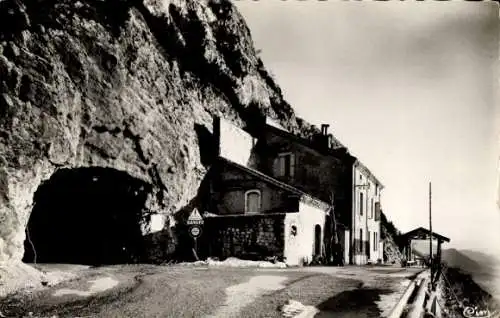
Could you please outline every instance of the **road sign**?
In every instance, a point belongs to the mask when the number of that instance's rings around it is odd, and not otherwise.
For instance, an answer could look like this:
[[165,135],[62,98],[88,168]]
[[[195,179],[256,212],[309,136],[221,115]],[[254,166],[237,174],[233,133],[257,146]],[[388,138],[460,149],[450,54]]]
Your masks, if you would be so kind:
[[199,212],[196,208],[194,208],[187,220],[187,224],[190,225],[203,225],[204,223],[204,222],[203,218]]
[[194,225],[190,227],[189,232],[192,237],[196,239],[198,237],[201,235],[202,231],[199,225]]

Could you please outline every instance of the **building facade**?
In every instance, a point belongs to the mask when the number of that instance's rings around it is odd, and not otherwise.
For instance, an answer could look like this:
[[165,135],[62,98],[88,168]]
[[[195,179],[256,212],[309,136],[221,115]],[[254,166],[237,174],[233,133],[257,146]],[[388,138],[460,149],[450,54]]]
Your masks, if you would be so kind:
[[270,257],[276,257],[291,265],[301,265],[321,256],[324,246],[324,227],[329,205],[294,188],[257,171],[220,157],[211,169],[210,184],[211,192],[208,207],[209,214],[205,216],[206,232],[211,239],[208,246],[209,255],[224,258],[232,256],[247,259],[256,259]]
[[232,256],[247,259],[260,259],[268,257],[276,257],[291,265],[301,265],[321,256],[324,250],[325,226],[327,215],[331,209],[329,204],[274,177],[256,169],[265,158],[260,157],[256,151],[258,140],[247,132],[221,119],[216,119],[214,126],[214,134],[218,149],[218,157],[211,167],[207,175],[209,186],[209,195],[204,204],[204,209],[208,212],[205,216],[205,235],[210,238],[205,247],[209,256],[223,258]]
[[383,261],[383,244],[380,238],[381,227],[380,220],[380,203],[382,186],[364,165],[357,161],[353,165],[353,172],[352,219],[351,226],[352,244],[351,263],[358,264],[376,263]]
[[[210,253],[225,257],[259,252],[247,250],[257,244],[262,253],[277,255],[296,265],[303,259],[310,260],[321,255],[328,257],[334,255],[334,248],[340,244],[344,263],[359,264],[374,263],[383,259],[383,249],[380,237],[380,202],[382,186],[375,176],[356,158],[350,155],[332,135],[327,132],[327,126],[323,125],[322,132],[310,140],[296,136],[271,121],[265,120],[258,128],[247,131],[219,118],[214,119],[214,134],[217,145],[218,160],[209,173],[211,194],[207,208],[212,216],[208,222],[212,237],[217,237],[216,243],[210,247]],[[262,234],[266,239],[259,238],[260,229],[278,222],[270,233]],[[256,225],[258,230],[249,228],[247,223]],[[264,245],[273,246],[267,253]]]
[[333,205],[337,223],[341,225],[340,229],[337,234],[343,250],[345,263],[360,265],[364,264],[381,262],[383,258],[383,246],[380,236],[380,216],[382,184],[357,158],[349,154],[339,141],[328,133],[328,125],[323,125],[321,133],[309,140],[298,137],[273,123],[267,122],[263,128],[259,129],[255,152],[260,160],[253,162],[255,168],[275,178],[313,195]]

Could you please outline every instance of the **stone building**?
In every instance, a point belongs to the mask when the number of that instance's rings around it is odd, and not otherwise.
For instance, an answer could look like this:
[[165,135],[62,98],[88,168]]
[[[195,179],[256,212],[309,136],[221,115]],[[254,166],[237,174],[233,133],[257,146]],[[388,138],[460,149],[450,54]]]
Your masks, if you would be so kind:
[[205,232],[210,239],[207,247],[209,255],[224,258],[232,256],[248,259],[259,259],[265,257],[275,257],[286,260],[287,264],[294,265],[302,264],[322,255],[324,234],[325,217],[329,209],[329,205],[297,189],[253,169],[235,163],[220,157],[211,169],[209,178],[210,182],[211,194],[208,204],[209,215],[205,217]]
[[[211,253],[217,253],[222,256],[236,255],[244,249],[241,237],[252,237],[247,227],[242,220],[242,216],[253,218],[247,222],[254,224],[272,224],[271,218],[280,224],[260,241],[273,246],[273,254],[280,250],[289,262],[297,263],[299,258],[311,258],[320,254],[328,258],[333,255],[334,241],[341,245],[344,263],[357,264],[374,263],[383,258],[383,248],[380,238],[380,193],[383,187],[376,177],[355,157],[349,154],[346,148],[327,131],[328,125],[323,125],[321,133],[310,139],[298,137],[267,118],[244,130],[234,126],[222,119],[216,118],[214,124],[214,134],[217,146],[218,161],[212,167],[209,176],[211,186],[209,212],[216,215],[207,224],[207,228],[217,228],[212,234],[219,245],[211,247]],[[293,242],[290,232],[305,236],[300,239],[300,247]],[[227,246],[234,246],[229,252]],[[292,222],[294,218],[299,222]]]
[[380,224],[381,192],[383,185],[365,165],[357,158],[351,155],[343,145],[328,132],[328,125],[322,125],[321,134],[316,135],[310,140],[299,137],[287,131],[278,125],[267,119],[265,124],[256,131],[254,135],[258,137],[258,141],[255,145],[258,159],[251,162],[258,169],[269,175],[334,205],[336,220],[345,230],[338,230],[338,236],[343,248],[345,262],[358,265],[377,262],[383,260],[383,247],[380,237]]

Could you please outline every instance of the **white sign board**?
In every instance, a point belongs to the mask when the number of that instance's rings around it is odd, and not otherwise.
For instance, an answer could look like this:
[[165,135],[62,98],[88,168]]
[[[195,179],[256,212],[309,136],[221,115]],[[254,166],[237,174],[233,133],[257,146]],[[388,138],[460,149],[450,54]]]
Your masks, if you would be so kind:
[[187,224],[190,225],[202,225],[204,222],[203,218],[197,209],[195,207],[191,213],[187,220]]
[[220,121],[220,156],[231,161],[244,166],[247,166],[251,157],[253,146],[253,137],[249,133],[227,121],[221,118]]

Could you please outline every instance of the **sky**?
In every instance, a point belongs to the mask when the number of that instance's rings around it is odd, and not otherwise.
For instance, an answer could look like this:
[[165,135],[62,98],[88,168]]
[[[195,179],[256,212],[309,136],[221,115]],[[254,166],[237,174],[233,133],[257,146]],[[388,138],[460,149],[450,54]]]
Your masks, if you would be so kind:
[[500,254],[500,211],[497,205],[500,131],[497,65],[498,61],[499,25],[498,5],[493,2],[439,1],[413,2],[264,0],[233,0],[244,17],[251,32],[254,43],[265,65],[282,89],[284,96],[299,116],[314,124],[329,123],[331,132],[381,180],[385,187],[382,196],[383,210],[402,232],[421,226],[429,227],[429,182],[432,182],[432,198],[433,230],[452,239],[447,247],[481,249]]

